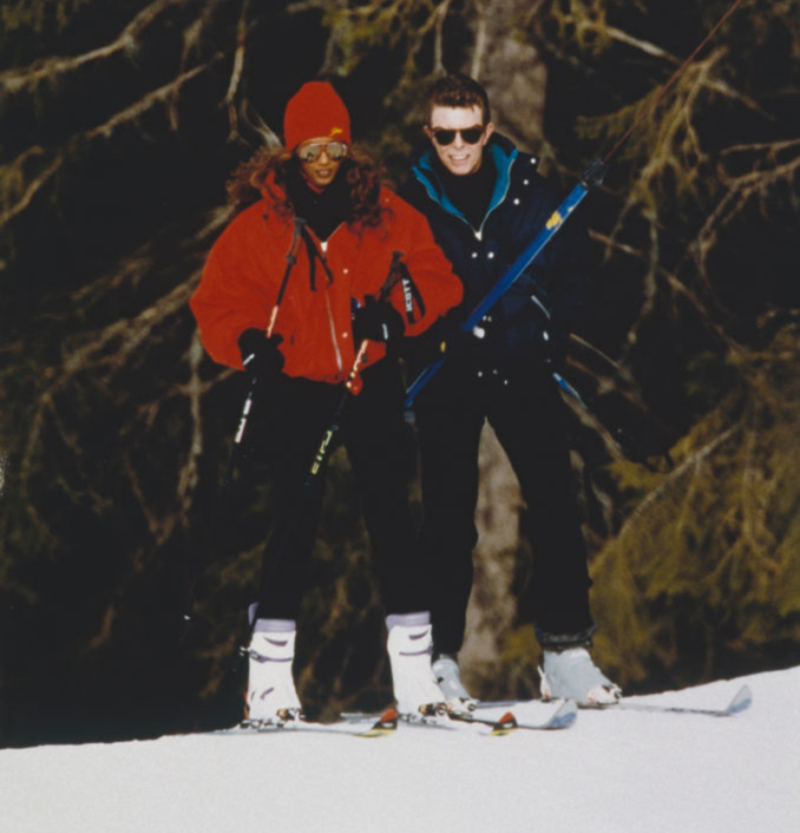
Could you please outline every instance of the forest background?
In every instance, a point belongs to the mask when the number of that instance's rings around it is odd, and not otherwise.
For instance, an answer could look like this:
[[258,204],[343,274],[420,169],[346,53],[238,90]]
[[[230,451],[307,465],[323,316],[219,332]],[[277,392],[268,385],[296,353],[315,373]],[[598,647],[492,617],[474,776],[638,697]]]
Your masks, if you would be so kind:
[[[5,744],[136,737],[232,722],[240,718],[244,668],[238,656],[272,502],[269,485],[242,474],[224,498],[219,491],[245,389],[244,378],[205,357],[188,305],[210,246],[230,219],[223,186],[233,167],[260,145],[279,142],[283,106],[304,80],[331,79],[350,106],[356,137],[378,156],[398,183],[421,138],[423,89],[443,71],[467,71],[488,87],[496,128],[541,158],[541,168],[568,192],[588,162],[609,149],[729,7],[729,0],[296,0],[0,0],[0,734]],[[596,262],[586,326],[571,341],[568,376],[583,390],[589,411],[570,401],[573,460],[591,554],[597,659],[628,692],[643,692],[800,663],[800,188],[800,0],[745,0],[615,156],[603,186],[584,201]],[[344,708],[373,708],[391,699],[380,606],[345,455],[334,454],[315,562],[315,586],[304,607],[296,668],[301,694],[311,711],[329,717]],[[477,578],[462,661],[467,682],[481,697],[528,697],[537,692],[538,649],[523,611],[533,555],[519,532],[524,508],[507,462],[488,430],[483,443]]]

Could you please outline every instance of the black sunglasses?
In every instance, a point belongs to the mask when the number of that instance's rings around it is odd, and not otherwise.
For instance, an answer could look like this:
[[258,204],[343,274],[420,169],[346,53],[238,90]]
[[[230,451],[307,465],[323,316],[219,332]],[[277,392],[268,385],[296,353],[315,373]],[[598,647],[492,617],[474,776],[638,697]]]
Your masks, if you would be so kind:
[[485,126],[476,126],[468,128],[455,130],[456,129],[443,129],[437,128],[432,130],[433,137],[437,144],[441,146],[446,146],[452,144],[455,139],[457,134],[460,134],[464,142],[470,145],[473,145],[479,142],[485,131]]

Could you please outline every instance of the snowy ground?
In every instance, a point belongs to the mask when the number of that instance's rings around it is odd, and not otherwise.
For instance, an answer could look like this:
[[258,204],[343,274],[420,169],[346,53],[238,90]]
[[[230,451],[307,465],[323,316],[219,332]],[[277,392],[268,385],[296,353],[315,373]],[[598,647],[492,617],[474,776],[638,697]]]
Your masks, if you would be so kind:
[[[402,726],[394,736],[372,739],[320,734],[166,737],[152,741],[0,750],[0,832],[5,833],[185,833],[263,831],[274,833],[419,833],[522,832],[563,833],[795,833],[800,830],[800,667],[631,701],[688,706],[724,706],[744,682],[754,693],[750,710],[728,718],[624,711],[581,712],[573,728],[552,733],[519,731],[504,737],[477,737],[470,728],[455,733]],[[536,703],[516,708],[518,717],[540,720],[553,708]]]

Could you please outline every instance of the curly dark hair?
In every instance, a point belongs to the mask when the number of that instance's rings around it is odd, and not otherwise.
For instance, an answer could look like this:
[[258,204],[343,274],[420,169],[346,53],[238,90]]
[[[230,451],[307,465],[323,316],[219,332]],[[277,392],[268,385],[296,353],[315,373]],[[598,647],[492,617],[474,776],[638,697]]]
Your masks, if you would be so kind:
[[[266,192],[272,204],[271,208],[280,216],[288,218],[295,212],[290,199],[283,193],[276,193],[270,189],[270,174],[274,174],[274,182],[284,188],[292,166],[299,164],[296,157],[284,149],[272,150],[262,148],[235,169],[226,186],[229,202],[240,210],[258,201]],[[372,228],[380,226],[388,210],[380,205],[379,196],[381,186],[394,189],[393,185],[386,177],[384,169],[362,148],[353,145],[339,172],[344,174],[349,184],[352,210],[348,225],[352,227]]]

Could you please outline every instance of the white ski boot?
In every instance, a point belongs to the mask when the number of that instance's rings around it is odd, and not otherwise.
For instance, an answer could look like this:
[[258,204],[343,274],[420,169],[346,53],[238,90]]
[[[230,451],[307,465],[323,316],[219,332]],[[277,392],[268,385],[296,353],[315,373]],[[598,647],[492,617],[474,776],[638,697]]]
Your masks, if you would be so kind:
[[281,723],[302,717],[302,707],[295,688],[292,671],[296,632],[294,620],[256,619],[248,652],[249,660],[247,706],[247,721],[251,723]]
[[433,645],[429,612],[389,615],[386,620],[388,632],[387,648],[392,669],[393,689],[399,713],[408,715],[433,714],[446,709],[446,696],[437,683],[431,665]]
[[582,647],[575,647],[557,651],[544,650],[543,664],[539,669],[541,676],[541,693],[543,699],[570,699],[583,706],[603,706],[612,705],[618,702],[622,694],[621,689],[606,678],[592,660],[587,649]]
[[474,710],[477,705],[477,700],[470,695],[461,682],[459,667],[454,656],[446,654],[440,654],[437,659],[433,662],[432,667],[436,681],[449,702],[461,709]]

